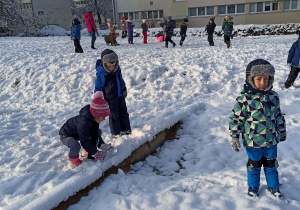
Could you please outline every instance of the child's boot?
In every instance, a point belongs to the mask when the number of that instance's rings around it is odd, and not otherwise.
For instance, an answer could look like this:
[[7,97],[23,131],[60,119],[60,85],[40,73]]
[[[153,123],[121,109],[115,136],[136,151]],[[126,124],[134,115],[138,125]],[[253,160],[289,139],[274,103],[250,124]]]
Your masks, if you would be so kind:
[[268,187],[268,191],[273,195],[276,197],[282,197],[283,196],[279,189],[279,187]]
[[248,187],[248,195],[251,197],[257,197],[258,195],[259,187]]
[[179,43],[181,47],[183,44],[183,42],[181,40],[180,43]]
[[79,155],[77,158],[73,159],[69,157],[69,167],[72,169],[74,169],[79,166],[82,162],[83,161],[79,159]]

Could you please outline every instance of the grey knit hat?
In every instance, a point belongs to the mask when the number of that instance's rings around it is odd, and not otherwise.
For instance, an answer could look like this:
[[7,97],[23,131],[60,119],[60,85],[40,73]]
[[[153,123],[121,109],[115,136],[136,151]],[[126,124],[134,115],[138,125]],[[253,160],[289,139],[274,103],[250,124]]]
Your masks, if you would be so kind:
[[171,21],[172,19],[171,15],[170,17],[169,15],[167,19]]
[[110,73],[112,72],[108,69],[107,68],[105,64],[107,63],[111,63],[116,61],[116,66],[114,70],[112,71],[115,72],[118,68],[118,56],[114,51],[109,49],[105,49],[101,54],[101,58],[104,69],[108,72]]
[[257,89],[253,81],[253,77],[258,76],[269,75],[269,81],[267,86],[265,90],[263,91],[267,91],[271,89],[273,85],[274,80],[275,70],[273,66],[267,61],[262,59],[258,59],[251,61],[248,65],[246,69],[246,82],[251,85],[254,89]]

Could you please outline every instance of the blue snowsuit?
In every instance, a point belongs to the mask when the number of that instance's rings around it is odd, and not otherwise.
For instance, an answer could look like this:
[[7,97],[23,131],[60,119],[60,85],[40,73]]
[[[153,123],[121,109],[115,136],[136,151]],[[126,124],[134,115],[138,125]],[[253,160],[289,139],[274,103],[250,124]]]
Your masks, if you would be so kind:
[[75,53],[83,53],[83,50],[80,44],[81,34],[81,22],[77,19],[79,18],[74,18],[76,19],[73,19],[72,23],[72,27],[71,38],[73,38],[74,39]]
[[129,21],[127,21],[127,25],[128,37],[128,42],[133,42],[133,27],[135,26],[133,22]]
[[98,91],[102,91],[105,99],[107,102],[110,108],[109,122],[112,135],[119,135],[121,131],[130,131],[131,133],[131,128],[125,98],[127,95],[127,91],[125,83],[122,77],[121,70],[119,66],[115,71],[109,72],[104,69],[101,59],[96,61],[96,73],[95,88],[94,92]]

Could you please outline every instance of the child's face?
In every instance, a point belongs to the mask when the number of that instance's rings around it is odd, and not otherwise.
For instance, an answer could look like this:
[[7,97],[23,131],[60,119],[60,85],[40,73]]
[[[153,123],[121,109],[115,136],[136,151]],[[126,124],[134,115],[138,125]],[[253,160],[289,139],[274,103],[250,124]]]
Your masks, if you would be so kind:
[[262,76],[257,76],[253,77],[253,81],[255,86],[256,86],[256,88],[262,91],[264,91],[268,84],[269,80],[269,75],[260,75]]
[[105,120],[107,118],[105,117],[94,117],[95,121],[98,123],[99,123]]
[[115,62],[107,63],[105,64],[108,70],[113,71],[114,70],[116,65],[116,60]]

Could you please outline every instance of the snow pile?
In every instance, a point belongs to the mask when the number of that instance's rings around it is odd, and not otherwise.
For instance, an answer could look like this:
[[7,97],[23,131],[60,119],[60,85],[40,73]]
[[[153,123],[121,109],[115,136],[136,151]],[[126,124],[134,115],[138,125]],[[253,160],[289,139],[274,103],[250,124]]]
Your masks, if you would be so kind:
[[[75,54],[73,42],[65,37],[18,37],[0,38],[0,65],[0,116],[1,126],[0,133],[0,208],[5,210],[12,209],[50,209],[99,178],[105,170],[119,163],[142,144],[150,140],[159,132],[171,126],[179,120],[183,120],[183,130],[179,134],[179,140],[168,143],[158,151],[157,155],[133,166],[134,171],[127,175],[121,171],[104,182],[100,188],[96,189],[72,209],[198,209],[202,206],[207,209],[243,209],[258,208],[281,209],[300,209],[300,200],[298,194],[300,187],[299,175],[300,167],[299,145],[297,137],[300,133],[299,91],[295,87],[285,90],[283,85],[288,73],[286,62],[287,53],[291,45],[296,39],[297,35],[287,35],[282,40],[282,36],[240,37],[232,40],[233,48],[227,50],[222,37],[215,37],[215,47],[209,47],[206,37],[187,37],[183,47],[163,48],[164,43],[158,43],[155,37],[149,37],[148,44],[143,45],[143,37],[134,38],[134,45],[127,44],[127,39],[117,38],[119,46],[112,48],[118,54],[123,75],[128,91],[127,104],[133,131],[132,135],[116,139],[111,139],[108,120],[100,124],[105,142],[114,144],[118,150],[117,154],[102,163],[86,160],[75,170],[70,170],[67,166],[68,148],[61,143],[58,133],[59,129],[67,119],[78,114],[80,108],[91,102],[94,87],[95,73],[95,63],[102,51],[107,48],[102,37],[96,40],[97,50],[90,50],[91,38],[83,36],[81,42],[84,54]],[[262,175],[261,198],[257,200],[247,197],[246,166],[247,157],[244,148],[239,154],[233,151],[229,144],[228,120],[235,99],[244,83],[246,65],[255,58],[263,58],[275,65],[276,73],[274,88],[280,95],[282,109],[286,117],[288,133],[286,142],[280,143],[278,153],[281,188],[285,196],[284,200],[279,200],[265,193],[266,182]],[[179,43],[179,37],[173,37],[175,42]],[[300,81],[296,80],[295,86],[299,86]]]
[[42,36],[63,36],[70,35],[70,31],[66,31],[65,29],[55,25],[49,25],[44,27],[39,31]]

